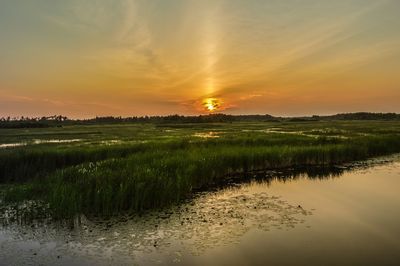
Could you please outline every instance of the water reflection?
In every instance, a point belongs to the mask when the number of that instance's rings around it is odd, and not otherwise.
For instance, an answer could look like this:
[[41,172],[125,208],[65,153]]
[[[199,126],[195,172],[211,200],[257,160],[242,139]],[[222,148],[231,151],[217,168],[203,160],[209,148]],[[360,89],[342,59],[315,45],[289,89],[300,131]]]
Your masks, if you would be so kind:
[[0,144],[0,149],[5,148],[12,148],[30,145],[49,144],[56,144],[69,143],[80,142],[83,140],[81,139],[36,139],[30,142],[24,142],[12,143]]
[[6,144],[0,144],[0,149],[5,148],[12,148],[16,147],[25,146],[28,144],[26,143],[8,143]]
[[283,183],[301,179],[322,180],[338,178],[348,172],[359,170],[365,170],[378,165],[387,164],[399,160],[400,155],[392,155],[394,156],[380,157],[363,161],[359,161],[337,165],[313,166],[305,166],[294,168],[286,168],[275,170],[268,170],[254,171],[246,174],[242,174],[231,175],[225,178],[218,184],[212,184],[212,187],[208,188],[202,188],[201,190],[207,190],[214,189],[218,190],[222,188],[229,187],[240,186],[246,183],[257,182],[269,184],[275,181],[283,182]]
[[219,138],[221,133],[223,132],[217,132],[211,131],[209,132],[198,132],[193,134],[193,137],[204,138]]
[[231,177],[229,185],[219,183],[219,190],[198,192],[195,197],[177,206],[161,210],[144,213],[140,215],[131,215],[127,214],[108,219],[82,216],[72,221],[52,221],[46,205],[31,201],[17,206],[3,206],[1,210],[0,245],[0,256],[6,264],[21,264],[28,261],[39,264],[83,265],[87,264],[98,265],[115,263],[126,264],[184,263],[189,256],[202,256],[211,250],[222,247],[231,247],[239,244],[245,236],[254,231],[275,235],[279,232],[291,231],[300,226],[310,229],[314,224],[310,222],[310,218],[322,211],[318,208],[314,209],[309,204],[290,197],[288,193],[283,197],[269,188],[272,182],[296,182],[303,180],[334,180],[349,171],[368,171],[372,165],[383,165],[398,160],[398,156],[394,156],[327,168],[310,168],[255,172],[246,176],[240,175]]
[[[24,239],[24,241],[55,242],[62,248],[52,258],[69,253],[70,256],[83,256],[87,253],[96,253],[97,259],[103,256],[103,248],[110,251],[107,255],[118,253],[120,257],[135,258],[140,253],[147,253],[151,252],[166,253],[171,249],[177,249],[174,254],[181,254],[178,246],[185,247],[186,251],[194,255],[199,254],[212,247],[237,243],[244,234],[254,227],[264,231],[294,228],[297,224],[305,222],[304,216],[313,214],[301,206],[293,205],[276,196],[270,196],[265,192],[254,193],[249,189],[244,187],[224,190],[220,192],[200,193],[192,200],[177,206],[160,211],[149,212],[139,216],[124,216],[105,220],[93,218],[87,219],[83,217],[67,222],[52,222],[50,216],[46,215],[46,207],[29,202],[17,208],[9,206],[1,218],[4,232],[7,232],[7,239],[2,241],[16,241]],[[48,250],[49,254],[55,250]]]

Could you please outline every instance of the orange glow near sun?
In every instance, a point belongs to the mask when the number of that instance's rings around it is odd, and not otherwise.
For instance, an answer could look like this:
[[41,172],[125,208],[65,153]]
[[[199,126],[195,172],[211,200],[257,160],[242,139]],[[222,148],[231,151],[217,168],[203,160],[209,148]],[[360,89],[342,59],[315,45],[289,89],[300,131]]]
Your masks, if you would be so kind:
[[203,105],[205,109],[205,110],[211,113],[216,111],[220,108],[221,104],[220,100],[219,100],[215,98],[207,98],[203,101]]

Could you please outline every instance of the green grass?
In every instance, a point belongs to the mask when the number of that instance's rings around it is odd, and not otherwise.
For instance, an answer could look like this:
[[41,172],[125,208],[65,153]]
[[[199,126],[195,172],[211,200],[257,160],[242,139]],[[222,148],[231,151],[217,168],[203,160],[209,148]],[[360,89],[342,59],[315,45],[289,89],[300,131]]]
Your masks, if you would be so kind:
[[[276,123],[231,123],[180,125],[136,125],[88,126],[54,129],[13,130],[14,136],[9,130],[0,134],[9,138],[2,138],[4,144],[16,141],[15,134],[27,142],[40,137],[50,139],[65,139],[60,136],[75,138],[77,133],[83,140],[77,143],[40,144],[0,150],[0,181],[11,185],[3,186],[5,202],[20,201],[28,199],[39,199],[49,203],[56,216],[62,217],[71,216],[79,213],[108,215],[126,211],[138,212],[147,209],[160,207],[176,203],[190,196],[194,190],[211,186],[224,180],[229,175],[265,169],[336,164],[381,155],[400,152],[400,122],[362,121],[339,122]],[[107,140],[118,141],[118,144],[104,145]],[[86,137],[83,132],[97,132]],[[197,136],[210,136],[213,138],[203,138]]]

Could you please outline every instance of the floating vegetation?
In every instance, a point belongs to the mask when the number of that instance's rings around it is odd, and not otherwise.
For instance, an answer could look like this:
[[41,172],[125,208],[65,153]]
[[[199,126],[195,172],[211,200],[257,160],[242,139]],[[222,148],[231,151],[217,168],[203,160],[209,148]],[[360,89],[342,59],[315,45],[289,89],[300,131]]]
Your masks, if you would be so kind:
[[[255,192],[251,189],[253,183],[239,187],[229,188],[216,192],[196,194],[194,198],[185,202],[178,206],[174,206],[160,210],[146,212],[139,216],[122,215],[108,219],[80,216],[68,222],[62,221],[53,221],[50,216],[46,216],[47,206],[30,201],[8,207],[4,215],[0,217],[3,227],[14,234],[14,239],[23,239],[27,241],[39,239],[57,243],[58,248],[54,250],[56,254],[50,259],[57,261],[57,256],[64,250],[69,250],[71,256],[81,256],[92,253],[96,254],[95,260],[106,261],[110,259],[109,254],[117,254],[128,261],[134,259],[138,253],[161,252],[167,252],[173,246],[179,248],[183,247],[193,255],[198,255],[211,248],[238,242],[243,235],[253,228],[265,231],[285,229],[285,231],[305,222],[306,217],[313,213],[300,206],[290,204],[278,196],[269,195],[265,192]],[[35,219],[27,219],[32,212],[42,214]],[[178,260],[182,251],[176,250],[174,256]],[[98,251],[107,249],[107,253]],[[18,224],[17,228],[12,226]]]
[[[50,214],[49,205],[35,201],[26,201],[0,208],[0,257],[5,265],[20,265],[27,261],[33,264],[58,265],[145,265],[182,263],[188,265],[192,261],[201,260],[203,256],[208,256],[217,249],[228,250],[245,247],[249,240],[253,243],[271,242],[281,248],[279,244],[286,241],[295,241],[292,236],[299,236],[303,239],[315,233],[320,234],[323,239],[335,233],[342,224],[324,213],[325,208],[332,208],[340,213],[347,207],[356,210],[366,210],[378,199],[348,205],[345,200],[341,205],[336,202],[330,206],[329,202],[336,198],[338,192],[348,191],[348,185],[354,184],[354,175],[360,177],[356,187],[365,185],[371,189],[361,189],[367,198],[377,183],[382,183],[385,188],[388,181],[398,180],[396,174],[399,170],[399,155],[395,155],[346,164],[336,165],[334,171],[322,171],[320,175],[315,174],[319,169],[290,175],[290,170],[272,170],[264,174],[278,181],[296,180],[297,184],[286,184],[292,188],[282,189],[287,186],[277,182],[270,184],[268,179],[222,188],[216,191],[194,193],[193,197],[183,201],[178,205],[137,213],[124,212],[112,217],[106,217],[95,215],[80,215],[67,220],[54,220]],[[352,171],[340,179],[341,186],[326,186],[332,178],[342,174],[348,170]],[[374,239],[384,246],[392,241],[377,234]],[[395,201],[382,198],[393,209],[399,204]],[[398,218],[396,212],[385,212],[391,220]],[[316,178],[327,178],[327,182],[310,182]],[[309,248],[295,245],[295,249],[304,252]],[[311,189],[318,189],[312,195],[302,193]],[[259,252],[265,253],[266,247],[258,244]],[[389,231],[383,231],[384,235],[388,232],[398,232],[389,226]],[[88,163],[86,167],[95,168],[96,163]],[[375,209],[375,214],[382,215],[380,209]],[[367,215],[374,223],[376,216]],[[316,198],[326,199],[314,204]],[[34,219],[23,218],[36,214]],[[269,252],[266,256],[280,256]],[[385,178],[376,182],[370,182],[380,178]],[[320,243],[316,242],[313,247],[318,247]],[[351,220],[350,229],[355,225]],[[395,245],[389,252],[395,251]],[[332,194],[333,187],[336,193]],[[390,192],[396,192],[395,188]],[[297,192],[293,191],[294,186]]]

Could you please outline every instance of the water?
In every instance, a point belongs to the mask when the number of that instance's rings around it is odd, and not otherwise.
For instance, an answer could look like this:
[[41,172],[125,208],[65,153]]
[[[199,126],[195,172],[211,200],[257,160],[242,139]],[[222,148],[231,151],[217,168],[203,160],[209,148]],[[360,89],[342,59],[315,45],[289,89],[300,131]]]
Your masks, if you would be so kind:
[[45,139],[47,140],[41,139],[36,139],[30,142],[24,142],[12,143],[0,144],[0,149],[5,148],[12,148],[30,145],[47,144],[53,144],[68,143],[79,142],[83,140],[81,139]]
[[212,132],[198,132],[192,135],[195,137],[202,138],[217,138],[221,137],[219,135],[223,132],[216,132],[210,131]]
[[339,167],[330,173],[290,176],[286,173],[273,172],[267,173],[268,179],[263,181],[259,180],[214,191],[200,193],[193,199],[173,208],[147,213],[139,217],[127,215],[107,220],[82,217],[80,223],[70,224],[53,222],[44,214],[42,218],[28,221],[14,220],[16,214],[3,208],[0,229],[0,265],[7,265],[143,265],[344,265],[400,265],[400,155]]
[[26,143],[8,143],[6,144],[0,144],[0,149],[5,148],[12,148],[16,147],[25,146],[28,144]]

